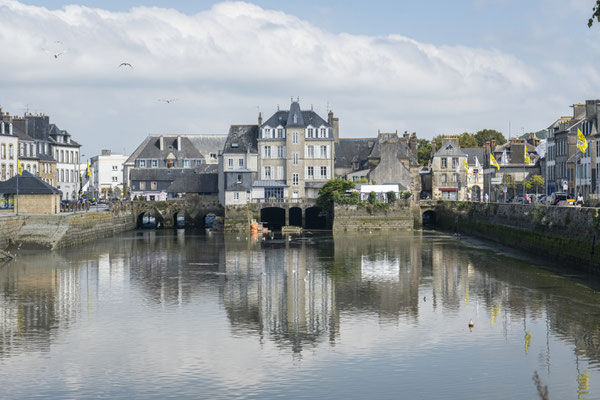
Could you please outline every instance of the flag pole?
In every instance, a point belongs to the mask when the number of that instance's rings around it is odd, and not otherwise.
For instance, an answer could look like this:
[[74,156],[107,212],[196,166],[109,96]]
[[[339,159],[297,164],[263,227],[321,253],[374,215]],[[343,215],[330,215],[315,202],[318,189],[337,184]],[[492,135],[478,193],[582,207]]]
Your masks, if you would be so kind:
[[16,215],[18,215],[19,195],[19,178],[18,169],[17,167],[16,185]]

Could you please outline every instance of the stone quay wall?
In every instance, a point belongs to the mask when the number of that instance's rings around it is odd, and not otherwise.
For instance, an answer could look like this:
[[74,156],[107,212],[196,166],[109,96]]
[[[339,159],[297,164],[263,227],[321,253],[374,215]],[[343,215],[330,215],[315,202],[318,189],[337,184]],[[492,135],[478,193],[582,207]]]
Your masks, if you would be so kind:
[[24,217],[20,215],[19,216],[13,215],[4,215],[0,217],[0,249],[4,249],[13,243],[24,222]]
[[414,219],[413,212],[408,201],[399,201],[392,204],[386,209],[374,207],[369,207],[365,205],[348,205],[334,204],[334,210],[333,229],[334,233],[349,232],[363,232],[393,230],[411,230],[414,226]]
[[474,235],[535,254],[546,259],[563,263],[570,268],[583,269],[600,273],[600,220],[600,210],[595,208],[563,207],[554,206],[464,202],[438,202],[435,208],[437,226],[446,230]]
[[234,206],[230,205],[225,208],[224,228],[223,226],[224,232],[250,232],[250,220],[254,217],[258,221],[260,221],[260,213],[257,219],[253,212],[251,206],[246,205]]

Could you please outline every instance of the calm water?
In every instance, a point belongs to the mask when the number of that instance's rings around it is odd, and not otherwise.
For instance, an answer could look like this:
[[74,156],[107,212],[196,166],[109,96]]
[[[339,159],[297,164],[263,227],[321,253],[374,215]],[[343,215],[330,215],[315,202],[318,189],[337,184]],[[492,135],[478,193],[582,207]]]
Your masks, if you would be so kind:
[[[536,399],[532,376],[537,369],[553,399],[600,399],[600,293],[578,277],[561,277],[516,254],[504,256],[498,248],[431,232],[376,236],[311,236],[255,241],[249,238],[164,231],[160,232],[134,232],[83,247],[54,253],[21,252],[17,260],[0,267],[0,398],[208,398],[279,398]],[[469,318],[476,326],[469,331]]]

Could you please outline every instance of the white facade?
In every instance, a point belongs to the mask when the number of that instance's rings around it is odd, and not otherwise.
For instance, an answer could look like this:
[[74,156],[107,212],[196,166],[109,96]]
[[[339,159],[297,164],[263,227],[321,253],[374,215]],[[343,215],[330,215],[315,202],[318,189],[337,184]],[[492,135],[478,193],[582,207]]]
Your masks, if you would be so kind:
[[12,123],[0,122],[0,180],[3,181],[9,179],[17,173],[18,143],[18,138],[13,135]]
[[123,166],[128,157],[128,156],[120,154],[113,154],[108,150],[103,150],[101,155],[92,157],[90,163],[92,175],[90,179],[90,183],[89,190],[96,190],[100,193],[107,189],[112,189],[114,191],[118,188],[121,194],[123,190]]
[[52,145],[54,156],[57,162],[56,167],[56,178],[57,188],[62,191],[62,200],[72,200],[77,198],[80,185],[79,174],[80,155],[78,147],[70,146],[67,144],[56,143]]

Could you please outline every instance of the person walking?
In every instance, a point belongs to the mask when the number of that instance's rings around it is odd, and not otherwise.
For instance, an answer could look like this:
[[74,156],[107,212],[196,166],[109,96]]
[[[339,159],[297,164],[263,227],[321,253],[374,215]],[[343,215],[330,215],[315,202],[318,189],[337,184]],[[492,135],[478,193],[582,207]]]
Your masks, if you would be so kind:
[[485,193],[484,198],[484,202],[486,202],[486,204],[489,200],[489,198],[488,193]]
[[581,207],[582,207],[584,202],[583,199],[583,197],[580,192],[577,197],[577,205]]

